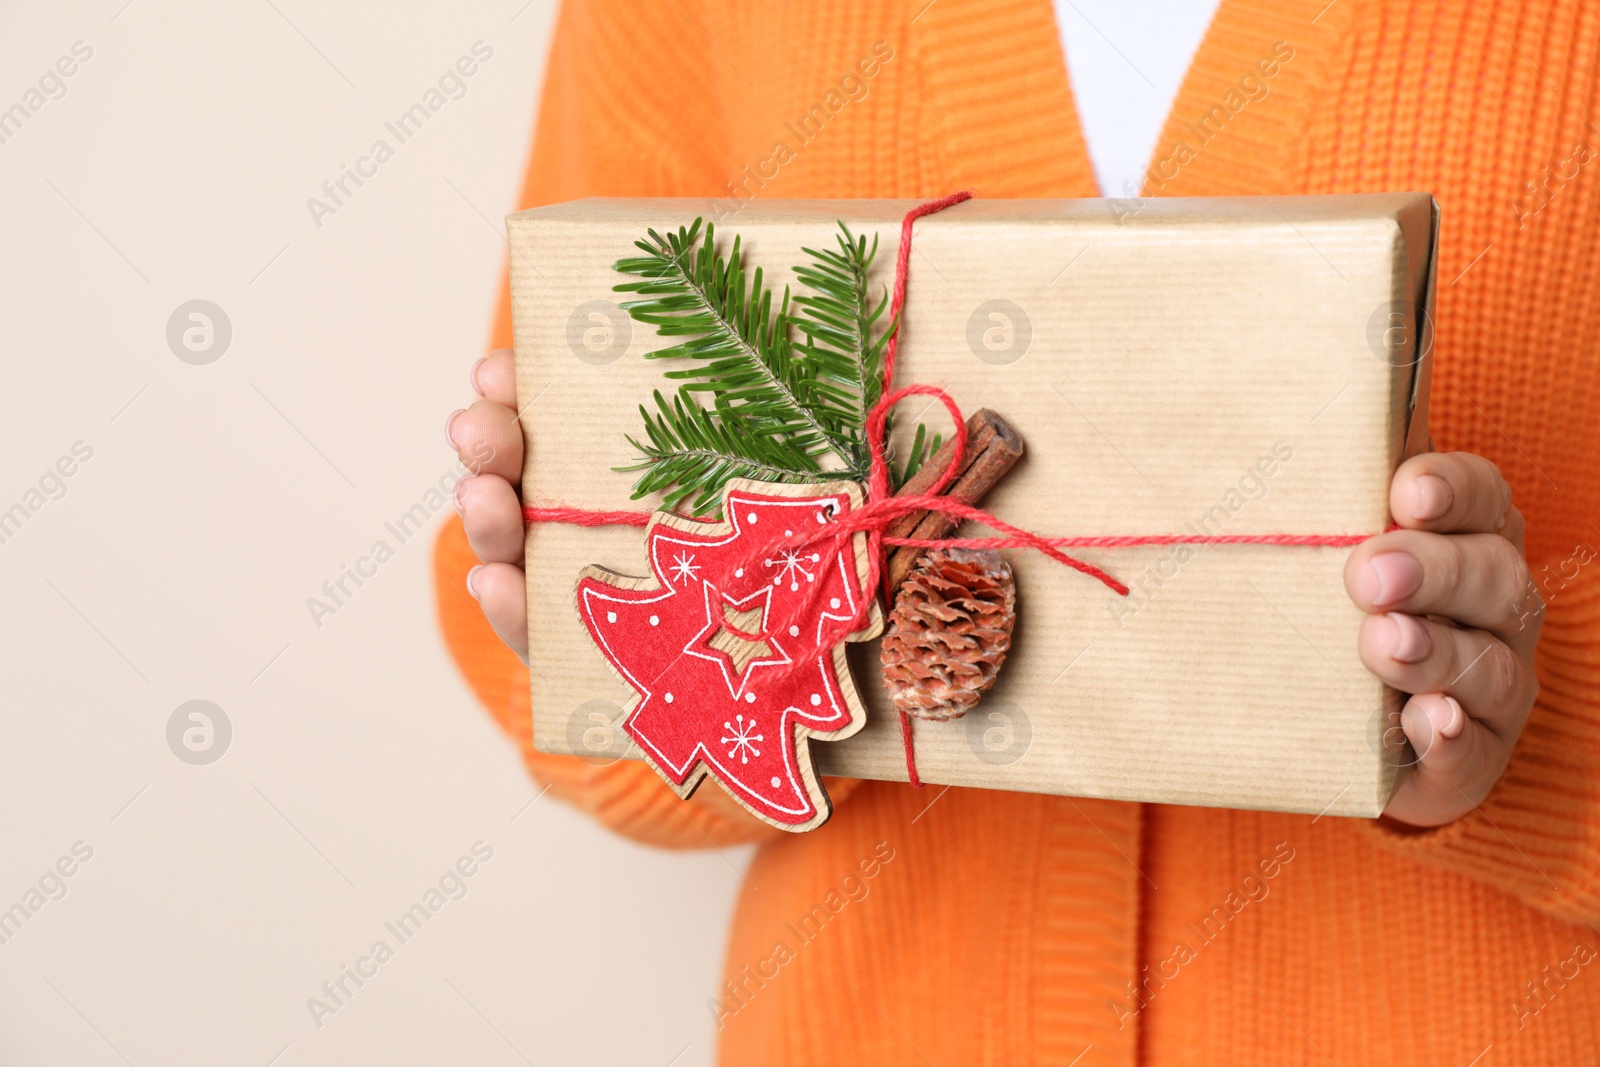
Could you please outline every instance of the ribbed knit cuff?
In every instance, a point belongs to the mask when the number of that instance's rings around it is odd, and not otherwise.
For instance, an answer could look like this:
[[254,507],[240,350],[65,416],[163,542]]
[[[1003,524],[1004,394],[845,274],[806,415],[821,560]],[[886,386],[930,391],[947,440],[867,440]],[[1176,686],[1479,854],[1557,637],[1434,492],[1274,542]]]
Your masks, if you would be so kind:
[[1544,912],[1572,922],[1600,922],[1600,574],[1582,575],[1558,590],[1547,591],[1547,621],[1536,657],[1541,693],[1504,775],[1478,810],[1448,825],[1431,831],[1411,832],[1373,822],[1371,829],[1387,848],[1453,870],[1511,893]]

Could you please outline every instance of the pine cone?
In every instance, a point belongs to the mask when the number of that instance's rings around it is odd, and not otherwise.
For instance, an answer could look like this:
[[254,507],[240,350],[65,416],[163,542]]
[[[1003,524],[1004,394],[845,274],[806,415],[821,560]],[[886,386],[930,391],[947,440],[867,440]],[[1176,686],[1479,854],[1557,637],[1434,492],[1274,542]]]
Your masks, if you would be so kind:
[[1009,649],[1015,618],[1015,583],[1011,566],[995,550],[945,549],[926,551],[899,589],[881,646],[884,683],[898,709],[911,716],[938,722],[960,717],[977,705],[983,693],[992,687]]

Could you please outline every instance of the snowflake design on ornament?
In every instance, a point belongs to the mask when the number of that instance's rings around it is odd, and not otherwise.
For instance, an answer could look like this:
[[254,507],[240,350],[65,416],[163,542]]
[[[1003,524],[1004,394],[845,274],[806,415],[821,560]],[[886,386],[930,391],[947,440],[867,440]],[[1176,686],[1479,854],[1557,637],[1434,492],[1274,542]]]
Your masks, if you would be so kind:
[[769,567],[781,567],[779,574],[773,578],[774,586],[780,585],[787,580],[791,591],[798,591],[800,576],[808,583],[815,581],[815,574],[807,567],[821,562],[821,556],[818,552],[805,553],[797,549],[782,550],[779,558],[764,560],[764,564]]
[[674,557],[672,572],[674,578],[685,582],[692,581],[697,575],[700,568],[695,562],[695,557],[692,553],[682,552]]
[[756,720],[753,716],[747,723],[742,715],[735,715],[735,723],[724,721],[724,728],[734,736],[723,736],[720,741],[731,746],[727,753],[730,760],[738,756],[741,763],[748,764],[750,755],[759,759],[761,754],[755,743],[765,741],[764,735],[755,733]]

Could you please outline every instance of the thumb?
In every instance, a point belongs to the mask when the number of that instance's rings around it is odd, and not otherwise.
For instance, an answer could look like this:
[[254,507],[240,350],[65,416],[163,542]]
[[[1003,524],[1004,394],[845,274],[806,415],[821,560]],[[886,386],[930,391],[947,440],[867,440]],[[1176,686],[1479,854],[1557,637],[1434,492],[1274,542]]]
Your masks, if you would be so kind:
[[1486,795],[1503,768],[1505,754],[1502,743],[1487,727],[1468,716],[1456,698],[1436,693],[1410,696],[1401,712],[1401,726],[1418,758],[1384,810],[1387,817],[1415,826],[1430,827],[1450,822],[1472,810]]

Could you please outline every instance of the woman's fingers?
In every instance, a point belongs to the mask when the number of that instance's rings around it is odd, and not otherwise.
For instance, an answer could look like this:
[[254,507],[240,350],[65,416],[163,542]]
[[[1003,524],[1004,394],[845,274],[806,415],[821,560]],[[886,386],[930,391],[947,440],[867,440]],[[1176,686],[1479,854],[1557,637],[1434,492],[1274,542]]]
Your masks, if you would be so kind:
[[514,355],[512,349],[496,349],[475,363],[469,376],[472,388],[480,397],[516,411],[517,406],[516,393]]
[[458,482],[455,491],[456,501],[470,545],[478,559],[485,563],[497,562],[521,565],[524,557],[524,529],[521,505],[516,492],[504,478],[490,474],[468,475]]
[[1401,711],[1401,726],[1418,759],[1408,768],[1385,810],[1386,816],[1420,828],[1442,825],[1463,816],[1484,799],[1504,769],[1512,745],[1466,714],[1458,701],[1437,692],[1410,697]]
[[1343,573],[1350,598],[1368,614],[1360,630],[1359,653],[1366,667],[1390,686],[1412,694],[1401,711],[1401,726],[1416,756],[1386,809],[1386,816],[1417,826],[1438,826],[1464,815],[1485,797],[1504,769],[1537,692],[1530,654],[1540,628],[1541,606],[1522,553],[1524,519],[1512,504],[1510,487],[1492,461],[1469,453],[1428,453],[1406,460],[1390,483],[1390,510],[1400,529],[1367,540],[1352,551]]
[[1443,535],[1413,530],[1398,530],[1368,539],[1353,550],[1343,572],[1347,590],[1357,606],[1370,613],[1397,611],[1412,615],[1439,615],[1472,627],[1483,628],[1520,647],[1526,639],[1530,611],[1528,569],[1521,552],[1508,540],[1496,534]]
[[1400,527],[1443,533],[1502,533],[1512,512],[1510,487],[1492,461],[1470,453],[1429,453],[1416,456],[1401,464],[1390,484],[1390,509]]
[[520,484],[523,462],[523,437],[517,415],[514,356],[510,349],[497,349],[472,365],[468,382],[480,398],[468,408],[455,411],[446,420],[446,436],[469,473],[456,484],[455,501],[473,552],[482,562],[466,575],[467,590],[479,603],[486,618],[502,641],[527,663],[528,649],[522,508],[515,487]]
[[1369,670],[1388,685],[1407,693],[1447,695],[1454,698],[1467,714],[1507,741],[1517,738],[1531,704],[1531,688],[1536,685],[1530,664],[1499,639],[1483,630],[1457,628],[1399,612],[1367,616],[1362,623],[1358,644],[1360,657]]
[[472,473],[497,475],[512,485],[520,484],[523,456],[523,437],[514,409],[483,398],[469,408],[458,410],[449,417],[446,424],[446,434],[464,466]]
[[478,565],[468,572],[466,582],[468,590],[479,602],[486,618],[502,641],[527,663],[528,651],[525,578],[523,568],[507,563],[496,562]]

